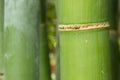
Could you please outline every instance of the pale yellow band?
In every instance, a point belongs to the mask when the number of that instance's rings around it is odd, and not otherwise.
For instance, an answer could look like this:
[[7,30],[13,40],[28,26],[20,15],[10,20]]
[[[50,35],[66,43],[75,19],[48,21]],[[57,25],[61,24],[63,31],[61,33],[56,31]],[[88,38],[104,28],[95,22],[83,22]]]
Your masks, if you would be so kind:
[[63,25],[58,25],[59,31],[73,31],[84,30],[91,29],[102,28],[109,27],[110,26],[109,22],[105,22],[101,23],[96,23],[82,24],[77,24]]

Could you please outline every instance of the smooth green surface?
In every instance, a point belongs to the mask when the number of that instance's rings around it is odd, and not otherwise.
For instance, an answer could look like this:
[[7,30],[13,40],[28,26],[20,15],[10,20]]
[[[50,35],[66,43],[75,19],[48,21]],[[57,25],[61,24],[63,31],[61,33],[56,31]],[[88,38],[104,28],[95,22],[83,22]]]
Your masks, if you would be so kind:
[[41,26],[40,29],[40,67],[39,65],[40,69],[40,79],[38,80],[51,80],[51,77],[50,74],[51,76],[50,71],[50,66],[49,53],[48,45],[47,32],[45,26]]
[[112,80],[111,70],[110,65],[110,57],[109,42],[108,31],[105,29],[100,29],[96,30],[87,30],[83,31],[69,32],[60,32],[60,76],[61,80]]
[[[4,66],[3,63],[4,65],[3,58],[3,32],[4,18],[4,0],[0,0],[0,73],[3,73],[4,75],[4,69],[3,71]],[[0,79],[1,80],[1,77]]]
[[112,71],[113,76],[113,80],[120,80],[118,79],[119,75],[119,51],[118,38],[119,34],[118,29],[118,16],[119,18],[118,11],[118,1],[120,0],[110,0],[110,6],[109,10],[110,8],[109,13],[110,17],[109,15],[110,20],[109,18],[110,23],[111,27],[110,25],[110,41],[111,47],[112,61],[112,65],[113,73]]
[[91,23],[100,22],[107,21],[108,19],[108,10],[109,12],[108,6],[108,2],[109,4],[108,0],[56,0],[57,2],[56,7],[57,5],[57,10],[58,22],[61,24],[71,24],[75,23],[73,24],[87,23]]
[[110,0],[110,4],[109,13],[109,18],[111,19],[109,19],[111,27],[110,25],[110,29],[115,30],[119,29],[118,28],[118,16],[119,18],[118,9],[118,1],[120,0]]
[[[100,29],[94,29],[78,31],[61,31],[60,34],[60,80],[112,80],[111,57],[109,40],[109,35],[108,28],[102,28]],[[98,23],[105,22],[109,20],[109,1],[107,0],[57,0],[56,3],[57,9],[58,25],[65,24],[81,24]]]
[[113,79],[114,80],[120,80],[118,79],[119,75],[119,50],[118,39],[118,35],[117,35],[114,33],[110,32],[110,44],[111,48],[112,60],[112,65],[113,73],[112,71]]
[[48,42],[47,33],[47,29],[48,27],[46,25],[46,0],[40,0],[41,2],[40,8],[41,6],[40,20],[41,20],[40,23],[39,30],[40,28],[39,32],[40,40],[39,38],[40,42],[40,58],[39,61],[40,59],[39,63],[40,61],[39,70],[39,76],[40,76],[39,80],[51,80],[51,74],[50,67],[49,52]]
[[4,80],[36,80],[38,79],[36,70],[37,68],[37,58],[36,60],[37,52],[38,52],[37,49],[37,29],[38,16],[39,0],[5,0],[5,25],[4,29],[5,41],[5,48],[4,46],[5,52],[4,58],[5,60],[5,75]]

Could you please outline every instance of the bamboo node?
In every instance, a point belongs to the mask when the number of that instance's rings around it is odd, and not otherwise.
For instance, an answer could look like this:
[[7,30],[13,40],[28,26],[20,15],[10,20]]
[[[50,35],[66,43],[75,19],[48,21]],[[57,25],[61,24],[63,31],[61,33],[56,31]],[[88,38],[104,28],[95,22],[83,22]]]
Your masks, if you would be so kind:
[[72,24],[68,25],[70,24],[64,25],[58,25],[59,31],[72,31],[85,30],[92,29],[101,28],[105,28],[110,26],[109,22],[104,22],[100,23],[96,23],[82,24]]

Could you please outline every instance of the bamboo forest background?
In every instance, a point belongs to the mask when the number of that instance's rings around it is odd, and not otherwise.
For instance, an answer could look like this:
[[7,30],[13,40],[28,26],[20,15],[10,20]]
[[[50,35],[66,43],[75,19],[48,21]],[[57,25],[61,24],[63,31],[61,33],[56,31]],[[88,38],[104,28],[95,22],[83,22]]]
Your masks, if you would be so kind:
[[55,4],[55,0],[48,0],[47,3],[47,18],[48,30],[47,28],[48,32],[48,40],[49,44],[48,42],[50,51],[50,57],[51,71],[51,76],[52,80],[56,80],[56,74],[55,76],[56,70],[56,65],[55,67],[56,63],[56,53],[57,39],[57,34],[56,19],[56,15]]

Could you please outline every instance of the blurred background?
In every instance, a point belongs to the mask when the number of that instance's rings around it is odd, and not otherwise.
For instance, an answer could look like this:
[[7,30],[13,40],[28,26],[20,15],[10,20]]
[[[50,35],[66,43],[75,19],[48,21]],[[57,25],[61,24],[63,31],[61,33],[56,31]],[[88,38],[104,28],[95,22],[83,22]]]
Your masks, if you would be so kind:
[[55,0],[47,0],[47,2],[46,7],[47,5],[46,9],[47,7],[46,12],[46,14],[47,18],[46,16],[47,22],[47,28],[48,34],[47,35],[48,39],[49,53],[50,60],[51,70],[51,76],[52,80],[56,80],[56,74],[55,76],[56,72],[56,65],[55,67],[56,63],[56,53],[57,39],[57,30],[56,21],[57,23],[56,18],[56,11],[55,4]]

